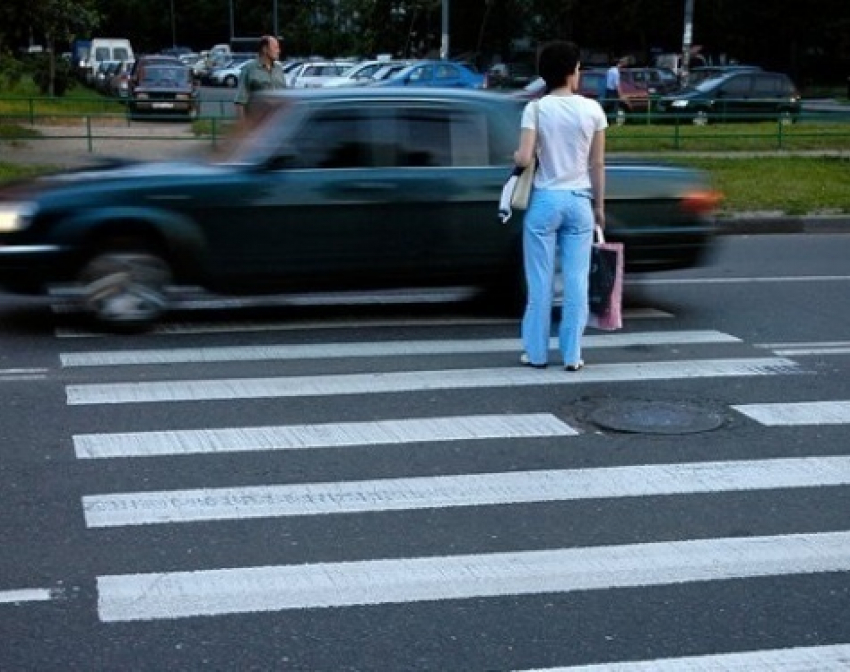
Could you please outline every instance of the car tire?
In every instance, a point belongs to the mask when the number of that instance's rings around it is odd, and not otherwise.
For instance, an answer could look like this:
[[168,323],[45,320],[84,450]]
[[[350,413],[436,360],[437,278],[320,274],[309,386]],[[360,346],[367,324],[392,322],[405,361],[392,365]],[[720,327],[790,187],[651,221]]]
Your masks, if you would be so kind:
[[84,306],[98,324],[113,331],[138,330],[148,328],[158,321],[167,308],[165,289],[172,277],[170,266],[161,256],[149,251],[126,251],[106,250],[93,256],[83,268],[79,278],[82,286]]
[[236,88],[238,81],[236,77],[232,75],[228,75],[224,81],[225,85],[229,88]]

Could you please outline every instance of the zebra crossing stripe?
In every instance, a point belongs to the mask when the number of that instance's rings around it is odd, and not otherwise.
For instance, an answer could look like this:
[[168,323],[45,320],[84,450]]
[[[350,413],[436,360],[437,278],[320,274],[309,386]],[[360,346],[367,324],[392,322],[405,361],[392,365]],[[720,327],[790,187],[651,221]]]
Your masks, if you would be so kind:
[[53,597],[52,591],[48,589],[20,589],[16,590],[0,591],[0,604],[13,604],[26,602],[43,601],[50,601]]
[[846,672],[850,667],[850,645],[844,644],[818,646],[719,654],[641,661],[633,661],[528,670],[523,672],[725,672],[755,670],[769,670],[773,672]]
[[[391,341],[368,343],[335,343],[300,345],[244,346],[68,353],[61,353],[60,358],[63,367],[81,367],[246,361],[276,361],[360,357],[490,353],[501,352],[518,352],[519,344],[516,338],[507,339]],[[586,348],[607,348],[641,346],[739,343],[740,339],[724,333],[710,330],[675,332],[648,332],[587,336],[582,343]],[[550,348],[557,352],[557,339],[551,339]]]
[[98,614],[102,622],[137,621],[302,609],[449,600],[638,587],[797,574],[850,571],[850,532],[743,538],[728,538],[519,552],[222,569],[181,572],[98,576]]
[[235,379],[168,381],[71,385],[65,387],[68,405],[111,404],[300,397],[410,392],[457,389],[504,388],[530,386],[583,384],[588,383],[730,377],[742,377],[800,373],[802,369],[794,361],[782,358],[761,358],[712,359],[590,365],[578,373],[567,373],[555,366],[545,370],[535,370],[517,366],[488,369],[451,369],[435,371],[407,371],[401,372]]
[[828,401],[820,402],[783,403],[733,405],[733,409],[767,426],[793,426],[850,424],[850,401]]
[[297,450],[320,448],[390,444],[394,445],[421,442],[572,436],[579,432],[551,414],[533,414],[463,416],[323,424],[171,431],[155,431],[132,433],[78,435],[73,438],[77,459],[87,459],[260,451]]
[[601,499],[850,485],[850,456],[831,457],[776,459],[771,460],[652,465],[571,470],[550,470],[322,483],[104,494],[84,496],[82,501],[86,525],[91,528],[281,517],[344,514]]

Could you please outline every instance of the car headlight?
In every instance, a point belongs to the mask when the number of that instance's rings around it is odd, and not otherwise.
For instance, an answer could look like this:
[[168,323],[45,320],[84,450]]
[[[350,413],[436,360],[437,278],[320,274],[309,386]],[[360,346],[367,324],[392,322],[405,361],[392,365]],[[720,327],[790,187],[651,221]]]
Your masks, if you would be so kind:
[[141,99],[147,99],[149,98],[149,94],[142,92],[138,92],[140,93],[136,93],[136,98]]
[[32,203],[0,203],[0,233],[8,233],[22,230],[28,227],[36,209]]
[[688,106],[688,100],[675,100],[671,103],[671,107],[676,108],[684,108]]

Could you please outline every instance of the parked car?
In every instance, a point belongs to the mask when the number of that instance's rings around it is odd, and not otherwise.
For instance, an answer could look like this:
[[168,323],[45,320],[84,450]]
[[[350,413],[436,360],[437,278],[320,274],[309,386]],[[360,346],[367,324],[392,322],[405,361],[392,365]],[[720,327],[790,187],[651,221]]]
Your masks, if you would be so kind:
[[499,63],[492,66],[485,74],[484,82],[482,88],[488,89],[505,90],[521,89],[537,78],[534,64],[530,62],[512,62],[510,63]]
[[374,83],[370,86],[383,86],[394,87],[403,86],[426,87],[459,88],[483,88],[484,76],[458,63],[447,61],[438,60],[434,61],[418,61],[383,80]]
[[719,76],[739,72],[749,72],[762,70],[761,66],[749,65],[727,65],[723,66],[701,66],[688,69],[687,82],[688,86],[694,86],[705,80]]
[[[55,283],[73,283],[89,310],[105,325],[139,327],[154,321],[167,306],[168,284],[198,285],[219,293],[242,293],[478,285],[505,305],[522,301],[521,242],[522,212],[505,224],[497,216],[498,202],[517,137],[523,102],[501,94],[468,90],[347,87],[287,90],[262,95],[258,101],[264,113],[215,160],[120,165],[49,177],[0,189],[0,285],[17,292],[38,292]],[[607,230],[609,240],[625,242],[627,270],[658,270],[694,265],[711,245],[716,198],[704,173],[691,169],[637,162],[611,163],[607,168]]]
[[108,89],[108,93],[113,96],[119,98],[122,102],[128,98],[130,94],[130,77],[133,66],[133,62],[122,62],[112,76],[109,83]]
[[[622,93],[617,109],[609,115],[609,122],[618,125],[624,125],[632,114],[647,112],[649,108],[650,97],[647,89],[637,86],[631,79],[621,78],[621,85]],[[578,94],[592,99],[603,101],[606,84],[606,70],[601,68],[594,69],[580,70]],[[545,94],[545,81],[539,77],[523,88],[512,93],[513,97],[528,100],[539,98]]]
[[707,79],[673,94],[660,98],[657,104],[658,112],[667,114],[671,118],[688,121],[696,125],[703,125],[713,122],[723,122],[777,120],[781,123],[793,123],[799,115],[801,107],[799,92],[788,76],[780,73],[752,71],[730,73]]
[[95,73],[92,84],[97,91],[103,94],[109,94],[109,85],[111,80],[121,63],[120,61],[101,61]]
[[232,63],[225,67],[213,69],[208,78],[208,84],[215,86],[225,86],[231,88],[235,88],[238,84],[242,69],[253,59],[249,59]]
[[206,65],[200,68],[193,66],[193,75],[203,84],[208,85],[212,84],[214,73],[223,69],[228,69],[257,58],[257,54],[248,52],[232,52],[228,53],[220,53],[208,58]]
[[313,88],[320,87],[326,82],[338,77],[344,73],[351,66],[342,63],[329,61],[308,61],[295,68],[288,74],[287,85],[293,88]]
[[197,116],[199,108],[199,96],[191,68],[177,61],[173,63],[147,64],[138,75],[139,79],[132,81],[128,105],[131,116],[137,116],[143,114],[168,115],[178,114],[192,120]]
[[397,64],[400,68],[410,64],[404,61],[376,60],[368,60],[352,66],[337,77],[332,77],[325,80],[320,84],[325,87],[353,86],[367,84],[373,81],[376,74],[387,66]]
[[668,94],[680,88],[679,78],[675,72],[667,68],[655,67],[630,67],[621,69],[621,82],[626,81],[638,88],[646,91],[650,97]]

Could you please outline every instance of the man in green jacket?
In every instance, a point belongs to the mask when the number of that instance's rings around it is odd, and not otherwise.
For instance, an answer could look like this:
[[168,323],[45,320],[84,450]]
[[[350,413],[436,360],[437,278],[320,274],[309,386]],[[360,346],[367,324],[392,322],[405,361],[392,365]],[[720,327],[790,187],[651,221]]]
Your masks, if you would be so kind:
[[259,39],[258,57],[242,68],[239,81],[238,90],[234,102],[237,108],[238,117],[243,118],[250,107],[252,97],[258,92],[276,90],[286,88],[284,71],[278,60],[280,56],[280,47],[279,42],[274,36],[264,36]]

